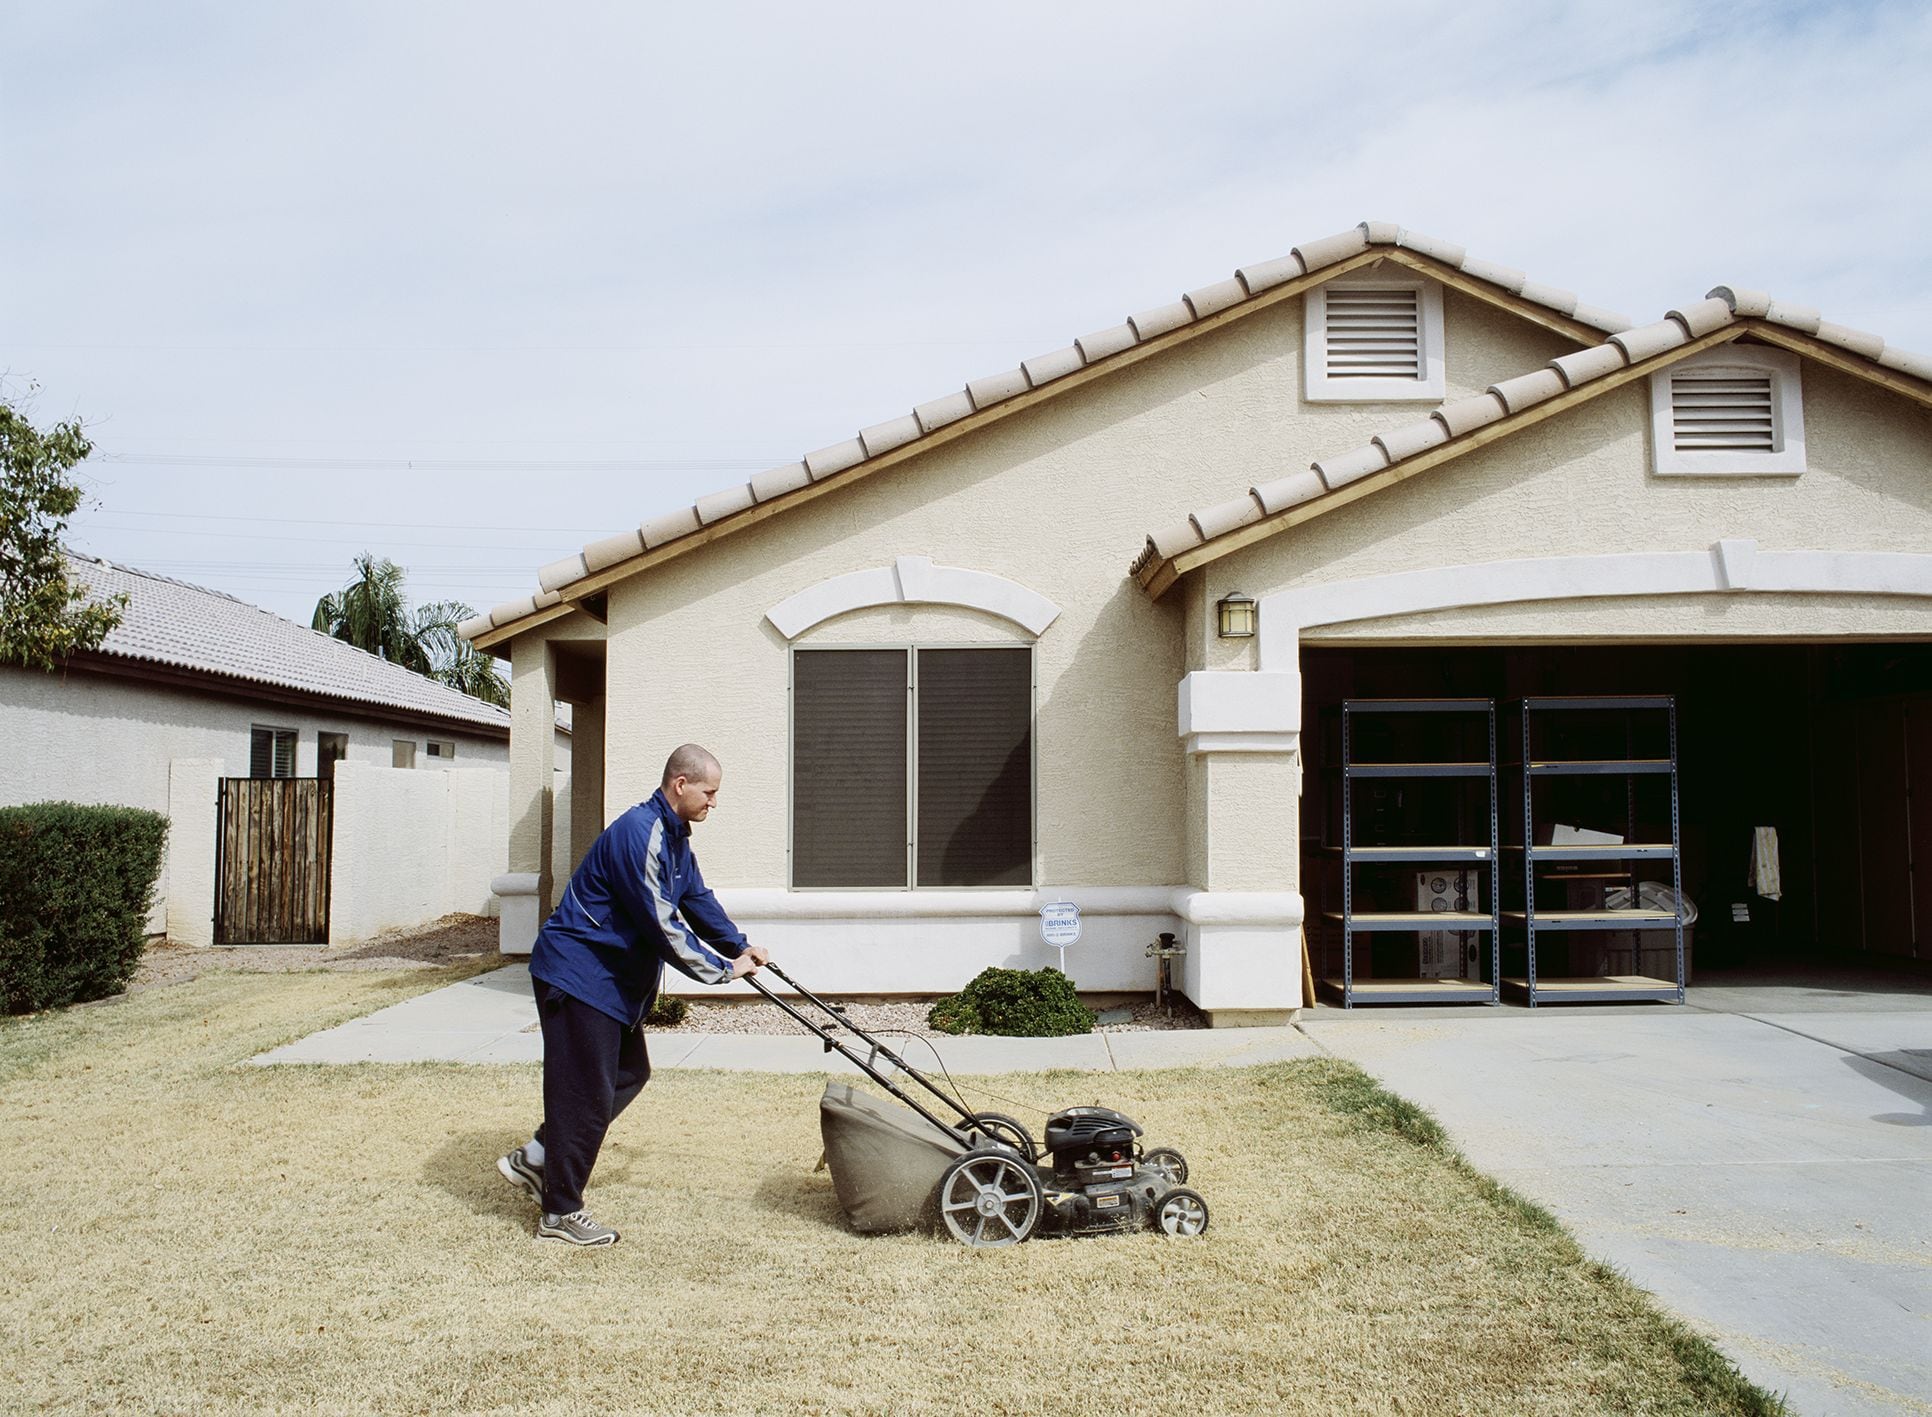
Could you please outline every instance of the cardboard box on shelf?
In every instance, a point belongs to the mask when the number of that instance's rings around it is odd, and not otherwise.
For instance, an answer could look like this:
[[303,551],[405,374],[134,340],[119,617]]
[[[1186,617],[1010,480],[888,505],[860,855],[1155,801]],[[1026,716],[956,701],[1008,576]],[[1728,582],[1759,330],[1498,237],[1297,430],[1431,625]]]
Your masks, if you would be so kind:
[[[1425,978],[1480,978],[1481,934],[1468,930],[1419,930],[1419,976]],[[1479,873],[1473,868],[1455,870],[1441,869],[1417,873],[1417,910],[1432,913],[1481,910]]]
[[1623,835],[1576,826],[1557,823],[1552,825],[1549,844],[1557,846],[1576,845],[1619,845],[1624,843]]

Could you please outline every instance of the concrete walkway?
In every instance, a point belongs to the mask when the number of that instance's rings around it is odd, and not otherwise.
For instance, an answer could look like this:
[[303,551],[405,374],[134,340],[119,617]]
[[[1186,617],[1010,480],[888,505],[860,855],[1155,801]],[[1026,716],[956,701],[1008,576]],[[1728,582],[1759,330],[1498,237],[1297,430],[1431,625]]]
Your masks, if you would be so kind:
[[[1327,1054],[1347,1058],[1438,1116],[1471,1163],[1554,1211],[1591,1254],[1611,1263],[1714,1339],[1755,1382],[1784,1394],[1801,1414],[1932,1413],[1932,982],[1817,971],[1809,975],[1719,976],[1693,988],[1690,1006],[1309,1010],[1296,1028],[1094,1035],[1063,1039],[948,1038],[939,1045],[952,1072],[1240,1065]],[[526,970],[519,965],[447,987],[265,1054],[256,1063],[464,1062],[535,1063],[541,1054]],[[653,1066],[804,1072],[853,1070],[812,1037],[654,1034]],[[920,1065],[921,1045],[907,1044],[906,1057]]]
[[[450,1061],[474,1064],[533,1063],[541,1060],[541,1039],[526,965],[513,965],[422,995],[258,1056],[256,1064]],[[1109,1070],[1216,1065],[1246,1065],[1319,1055],[1319,1047],[1294,1027],[1260,1029],[1109,1033],[1042,1039],[977,1037],[949,1038],[940,1043],[946,1068],[959,1075],[1056,1069]],[[837,1054],[828,1054],[818,1037],[798,1032],[764,1035],[682,1033],[653,1030],[649,1042],[653,1069],[688,1068],[803,1073],[860,1071]],[[914,1066],[931,1067],[934,1056],[918,1040],[890,1040]],[[773,1028],[794,1028],[776,1008],[771,1008]]]

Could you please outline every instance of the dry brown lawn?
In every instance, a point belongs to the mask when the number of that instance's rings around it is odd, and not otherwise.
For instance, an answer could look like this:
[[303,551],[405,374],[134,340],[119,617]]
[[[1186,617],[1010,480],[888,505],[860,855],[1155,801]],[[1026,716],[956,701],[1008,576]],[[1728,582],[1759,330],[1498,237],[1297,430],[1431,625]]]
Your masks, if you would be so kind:
[[616,1127],[590,1191],[593,1210],[625,1232],[620,1246],[588,1252],[532,1239],[532,1208],[494,1173],[494,1157],[526,1135],[537,1101],[537,1070],[430,1065],[254,1069],[247,1057],[439,982],[433,975],[215,973],[109,1004],[0,1024],[0,1267],[0,1410],[1034,1413],[1659,1412],[1766,1411],[1766,1399],[1630,1286],[1584,1259],[1560,1230],[1469,1170],[1432,1138],[1430,1124],[1339,1064],[1135,1074],[1004,1077],[989,1083],[1000,1095],[1054,1105],[1102,1101],[1138,1116],[1154,1142],[1184,1149],[1214,1213],[1210,1234],[1192,1242],[1147,1235],[1034,1242],[1011,1251],[975,1252],[925,1236],[859,1238],[845,1230],[818,1160],[815,1078],[663,1074]]

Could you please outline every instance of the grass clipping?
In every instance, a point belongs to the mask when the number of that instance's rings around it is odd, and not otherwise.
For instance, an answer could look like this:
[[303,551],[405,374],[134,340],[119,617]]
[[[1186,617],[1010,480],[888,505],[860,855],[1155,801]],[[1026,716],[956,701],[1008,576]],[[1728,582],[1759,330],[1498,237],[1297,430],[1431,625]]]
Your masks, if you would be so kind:
[[1138,1117],[1153,1144],[1183,1149],[1214,1214],[1209,1235],[1192,1241],[1139,1233],[976,1252],[924,1235],[862,1238],[846,1231],[818,1159],[817,1078],[670,1072],[660,1076],[614,1130],[589,1190],[592,1210],[624,1233],[619,1246],[587,1252],[533,1240],[533,1208],[494,1173],[494,1157],[527,1135],[539,1098],[536,1069],[439,1065],[252,1068],[254,1053],[433,984],[421,975],[214,975],[110,1005],[0,1024],[0,1144],[15,1161],[0,1200],[8,1279],[0,1294],[0,1410],[854,1412],[1744,1412],[1776,1410],[1708,1347],[1612,1273],[1586,1260],[1555,1223],[1463,1165],[1425,1117],[1337,1062],[1221,1070],[999,1077],[1000,1110],[1101,1102]]

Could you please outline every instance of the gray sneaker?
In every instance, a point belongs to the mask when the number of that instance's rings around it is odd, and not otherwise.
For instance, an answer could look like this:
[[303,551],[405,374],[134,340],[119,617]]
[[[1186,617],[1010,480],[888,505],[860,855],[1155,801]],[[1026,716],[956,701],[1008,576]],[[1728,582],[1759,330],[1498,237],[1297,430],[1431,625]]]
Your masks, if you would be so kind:
[[497,1168],[504,1178],[524,1192],[531,1201],[542,1206],[544,1181],[542,1166],[530,1162],[525,1147],[520,1146],[497,1161]]
[[616,1244],[620,1233],[595,1221],[586,1210],[581,1209],[567,1215],[543,1214],[536,1230],[537,1237],[556,1239],[580,1246],[602,1246]]

